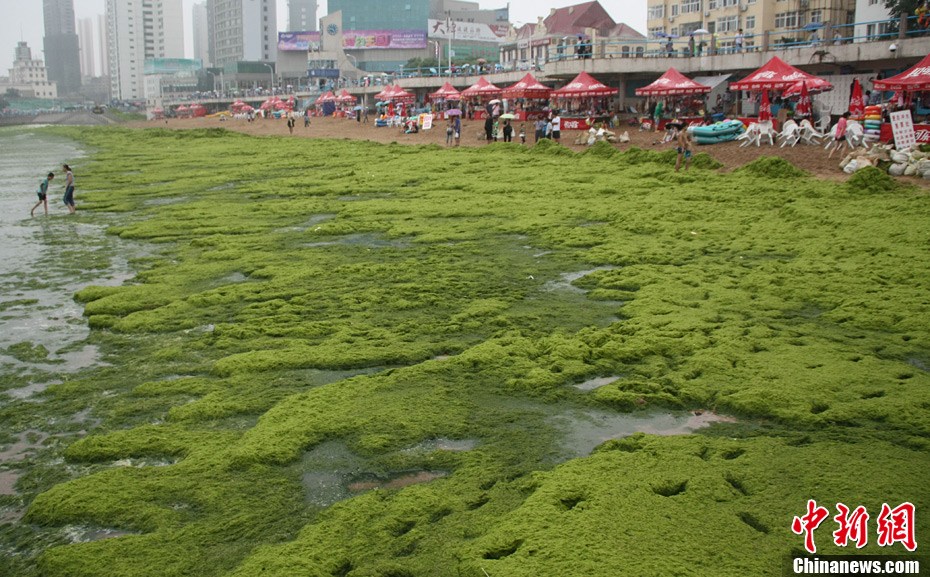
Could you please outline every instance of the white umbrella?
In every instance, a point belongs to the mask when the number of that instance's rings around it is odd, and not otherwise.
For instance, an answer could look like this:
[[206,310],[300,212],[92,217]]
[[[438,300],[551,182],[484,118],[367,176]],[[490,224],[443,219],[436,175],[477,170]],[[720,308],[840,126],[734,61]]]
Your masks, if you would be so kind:
[[690,32],[693,34],[697,35],[710,34],[709,30],[702,28]]

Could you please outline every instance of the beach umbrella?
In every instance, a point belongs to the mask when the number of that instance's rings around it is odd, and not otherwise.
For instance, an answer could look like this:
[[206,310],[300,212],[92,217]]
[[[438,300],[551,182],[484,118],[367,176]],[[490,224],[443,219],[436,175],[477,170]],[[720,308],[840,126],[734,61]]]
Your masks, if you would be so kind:
[[454,108],[446,111],[445,114],[447,116],[460,116],[462,115],[462,111],[460,109]]
[[710,34],[709,30],[703,28],[699,28],[699,29],[692,31],[691,33],[695,35],[699,35]]
[[809,31],[818,30],[824,27],[824,24],[820,22],[810,22],[802,28],[802,30]]
[[492,105],[496,104],[500,104],[502,102],[498,99],[493,99],[489,101],[488,100],[488,104]]
[[516,118],[515,114],[507,113],[506,114],[502,114],[499,118],[503,120],[512,120]]
[[851,116],[855,118],[860,118],[864,116],[864,104],[861,85],[858,79],[854,79],[849,105],[849,111]]
[[833,89],[833,85],[829,82],[820,78],[815,77],[812,79],[808,79],[797,82],[786,89],[785,90],[782,95],[783,98],[792,98],[797,97],[800,95],[802,83],[805,84],[809,94],[812,94],[829,91]]
[[768,122],[772,120],[771,107],[767,89],[762,91],[761,101],[759,109],[759,114],[758,118],[759,122]]
[[807,87],[806,82],[802,81],[802,83],[799,100],[795,108],[796,115],[800,117],[809,117],[812,113],[811,101]]

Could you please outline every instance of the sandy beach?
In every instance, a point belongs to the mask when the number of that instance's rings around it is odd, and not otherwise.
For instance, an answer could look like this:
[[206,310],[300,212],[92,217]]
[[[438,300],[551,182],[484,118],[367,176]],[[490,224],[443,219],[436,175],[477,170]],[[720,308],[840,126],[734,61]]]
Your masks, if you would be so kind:
[[[834,159],[828,159],[823,147],[800,144],[794,147],[785,147],[765,145],[740,147],[738,141],[720,144],[695,147],[695,153],[707,153],[729,170],[745,165],[762,155],[777,156],[785,159],[797,167],[818,177],[839,180],[848,178],[838,166],[844,155],[834,154]],[[400,128],[376,128],[372,119],[368,124],[345,118],[315,117],[307,129],[299,119],[292,136],[296,138],[319,138],[365,140],[384,143],[445,145],[445,124],[441,122],[431,130],[413,134],[404,134]],[[257,119],[250,123],[243,120],[229,119],[222,121],[215,118],[197,118],[160,121],[133,122],[127,125],[136,128],[160,127],[174,129],[187,129],[219,127],[258,136],[288,136],[288,130],[285,119]],[[674,143],[661,143],[663,133],[641,131],[635,127],[624,125],[614,131],[619,135],[626,131],[632,139],[630,143],[614,145],[621,150],[634,146],[646,149],[664,150],[674,148]],[[464,121],[460,146],[485,146],[483,121]],[[565,131],[560,143],[580,152],[587,146],[573,144],[580,132]],[[533,146],[533,123],[527,123],[527,146]],[[906,182],[921,183],[920,179],[907,178]],[[515,127],[515,141],[519,130],[519,122]]]

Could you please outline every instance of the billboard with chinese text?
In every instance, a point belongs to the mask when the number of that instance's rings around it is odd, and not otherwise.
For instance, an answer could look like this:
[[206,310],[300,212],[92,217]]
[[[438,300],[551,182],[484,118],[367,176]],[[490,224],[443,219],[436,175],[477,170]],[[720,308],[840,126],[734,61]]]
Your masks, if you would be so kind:
[[427,47],[427,30],[343,30],[343,45],[344,49],[356,50],[361,49],[423,49]]

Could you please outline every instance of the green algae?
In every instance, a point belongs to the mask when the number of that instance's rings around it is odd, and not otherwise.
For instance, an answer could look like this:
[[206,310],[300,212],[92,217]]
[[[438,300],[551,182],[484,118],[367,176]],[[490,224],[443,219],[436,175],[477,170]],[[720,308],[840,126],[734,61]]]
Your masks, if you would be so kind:
[[855,172],[849,179],[846,184],[848,190],[855,193],[876,194],[888,193],[893,192],[899,188],[898,182],[885,171],[875,167],[870,166]]
[[787,161],[778,157],[770,157],[762,156],[737,170],[759,177],[773,179],[792,179],[806,176],[805,172],[795,167]]
[[[83,202],[115,235],[157,244],[157,254],[132,262],[138,276],[123,287],[85,287],[76,296],[111,367],[100,367],[47,388],[40,408],[0,407],[8,434],[90,408],[101,423],[87,437],[64,436],[44,448],[41,472],[21,498],[29,528],[0,528],[0,538],[39,562],[7,561],[21,575],[484,575],[669,575],[778,575],[786,556],[801,546],[788,527],[810,497],[827,504],[850,501],[876,509],[883,500],[929,506],[923,476],[930,447],[930,330],[927,325],[926,197],[895,189],[879,195],[848,195],[846,185],[804,179],[770,183],[789,169],[766,159],[727,175],[694,158],[698,176],[672,173],[675,151],[575,152],[546,140],[530,150],[500,144],[473,151],[247,137],[222,131],[92,130],[60,132],[83,140],[98,151],[82,174]],[[553,416],[567,410],[644,411],[658,407],[714,409],[746,420],[702,435],[610,441],[589,457],[574,459]],[[449,474],[426,483],[351,494],[331,505],[309,498],[302,479],[330,467],[351,479],[387,479],[398,472],[439,471]],[[92,543],[64,543],[58,531],[74,523],[135,533]],[[408,450],[437,438],[475,440],[462,452]],[[624,376],[590,392],[570,385],[601,375]],[[338,463],[320,458],[333,443],[344,448]],[[925,516],[918,516],[918,535],[928,529]]]

